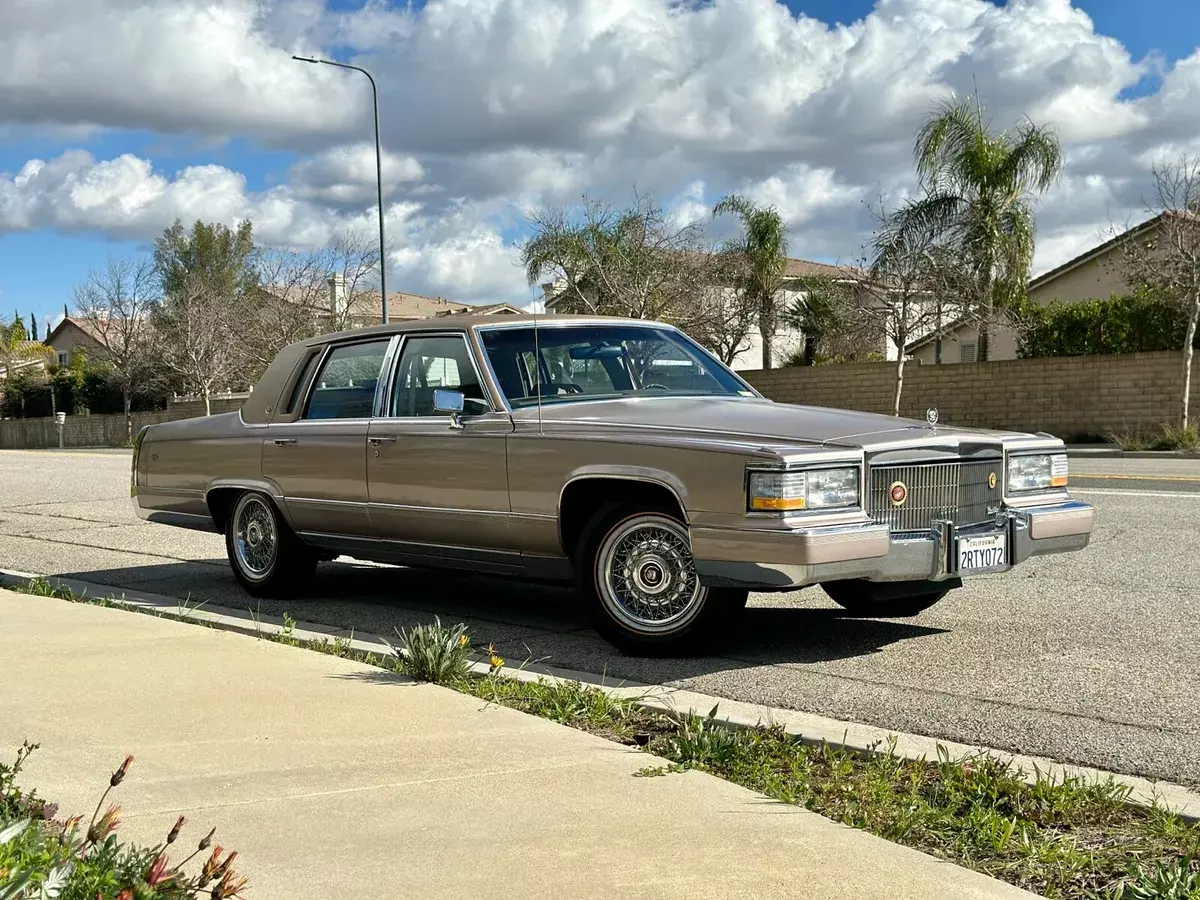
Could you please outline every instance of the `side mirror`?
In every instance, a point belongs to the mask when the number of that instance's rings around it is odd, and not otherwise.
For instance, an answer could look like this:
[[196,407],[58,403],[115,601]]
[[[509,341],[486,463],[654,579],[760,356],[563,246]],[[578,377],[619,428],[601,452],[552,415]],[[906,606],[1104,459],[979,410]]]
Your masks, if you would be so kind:
[[449,413],[451,423],[449,427],[453,430],[459,430],[463,428],[460,418],[465,406],[465,397],[463,393],[457,391],[441,389],[435,389],[433,400],[435,412],[440,413]]

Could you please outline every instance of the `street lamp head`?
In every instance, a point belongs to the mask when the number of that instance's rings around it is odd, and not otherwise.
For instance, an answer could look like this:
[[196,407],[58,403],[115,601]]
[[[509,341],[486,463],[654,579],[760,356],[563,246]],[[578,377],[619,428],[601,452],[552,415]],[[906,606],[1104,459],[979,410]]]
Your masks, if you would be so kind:
[[293,55],[292,58],[294,60],[301,61],[309,63],[319,63],[322,61],[320,59],[312,57],[308,57],[297,55]]

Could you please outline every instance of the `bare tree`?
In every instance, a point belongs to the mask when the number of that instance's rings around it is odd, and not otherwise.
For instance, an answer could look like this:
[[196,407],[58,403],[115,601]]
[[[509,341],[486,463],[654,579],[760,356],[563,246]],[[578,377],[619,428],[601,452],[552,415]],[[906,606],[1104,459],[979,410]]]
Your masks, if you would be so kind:
[[1180,410],[1180,428],[1188,430],[1191,376],[1197,327],[1200,322],[1200,155],[1182,155],[1173,161],[1160,161],[1152,167],[1155,185],[1153,197],[1147,205],[1156,220],[1154,227],[1147,228],[1122,243],[1123,257],[1126,279],[1131,286],[1144,286],[1178,308],[1186,319],[1183,353],[1182,391]]
[[757,326],[760,309],[759,299],[746,289],[746,260],[741,254],[719,253],[711,257],[707,273],[708,286],[702,289],[696,299],[687,331],[696,340],[716,355],[727,365],[732,365],[738,356],[750,347],[750,336]]
[[203,397],[206,415],[211,415],[211,395],[223,387],[228,387],[232,378],[237,374],[243,361],[236,342],[230,336],[243,325],[238,315],[236,301],[199,272],[185,278],[154,312],[152,318],[162,364],[178,378],[184,388]]
[[869,257],[865,262],[863,283],[847,293],[847,301],[857,327],[880,343],[889,343],[895,347],[897,355],[893,415],[900,415],[907,347],[913,340],[939,332],[947,315],[960,322],[980,306],[972,303],[971,279],[963,273],[968,271],[949,249],[938,244],[931,232],[905,228],[906,210],[889,212],[881,202],[876,211],[877,229]]
[[329,274],[314,253],[303,254],[284,249],[260,248],[255,253],[254,264],[258,277],[258,285],[247,291],[242,314],[243,324],[236,335],[248,380],[256,380],[284,346],[317,335],[323,328],[323,318],[329,295]]
[[714,255],[700,223],[679,225],[649,196],[637,195],[632,206],[619,210],[585,197],[581,216],[574,221],[562,207],[543,208],[530,219],[533,233],[522,247],[522,261],[531,286],[547,279],[554,283],[558,294],[557,311],[592,313],[668,321],[690,332],[705,333],[705,323],[710,311],[703,302],[714,283]]
[[121,388],[128,441],[133,439],[131,408],[134,395],[153,386],[160,373],[153,360],[150,317],[158,302],[158,281],[152,262],[147,259],[132,260],[110,258],[104,269],[90,271],[83,282],[75,287],[74,298],[78,317],[100,345],[93,353],[96,361],[107,370],[111,379]]
[[373,298],[379,289],[379,248],[377,240],[370,231],[347,228],[335,233],[327,246],[315,254],[316,264],[326,273],[325,282],[328,300],[328,326],[331,331],[341,331],[372,322],[382,313],[375,306]]

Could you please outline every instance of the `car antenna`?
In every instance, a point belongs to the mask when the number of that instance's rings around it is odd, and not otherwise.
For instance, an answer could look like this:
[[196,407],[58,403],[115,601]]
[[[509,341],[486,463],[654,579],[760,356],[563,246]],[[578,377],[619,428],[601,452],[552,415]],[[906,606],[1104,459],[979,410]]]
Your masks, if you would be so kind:
[[539,337],[537,306],[537,301],[532,305],[533,317],[534,345],[535,387],[538,421],[538,434],[543,435],[542,420],[542,392],[540,378],[541,363]]

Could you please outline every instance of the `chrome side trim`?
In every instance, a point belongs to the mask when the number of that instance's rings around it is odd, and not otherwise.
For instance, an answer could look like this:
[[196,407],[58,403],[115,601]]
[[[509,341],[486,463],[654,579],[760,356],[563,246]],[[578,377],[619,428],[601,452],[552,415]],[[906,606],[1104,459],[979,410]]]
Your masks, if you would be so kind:
[[160,487],[156,486],[152,488],[144,486],[147,491],[157,494],[190,498],[204,497],[206,491],[188,488],[180,488]]
[[419,567],[423,566],[461,568],[465,562],[475,571],[502,574],[520,573],[523,569],[522,555],[514,551],[393,540],[359,536],[303,531],[298,536],[307,543],[357,558]]

